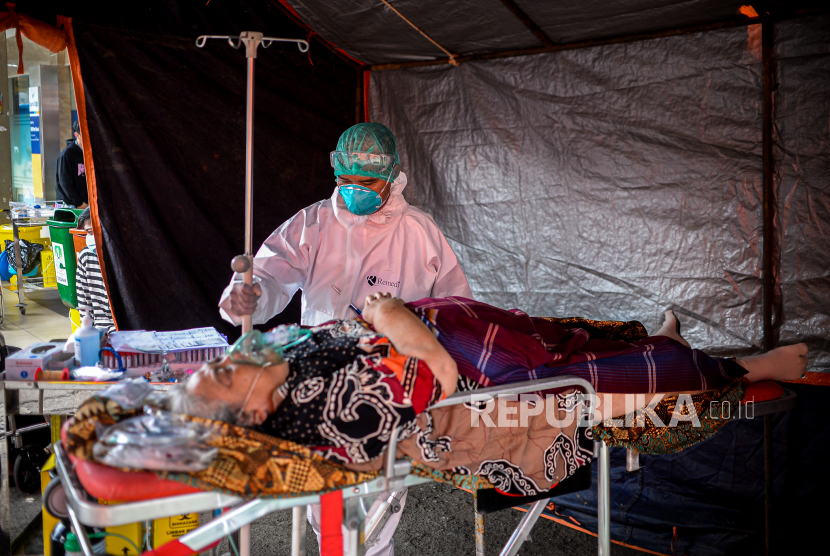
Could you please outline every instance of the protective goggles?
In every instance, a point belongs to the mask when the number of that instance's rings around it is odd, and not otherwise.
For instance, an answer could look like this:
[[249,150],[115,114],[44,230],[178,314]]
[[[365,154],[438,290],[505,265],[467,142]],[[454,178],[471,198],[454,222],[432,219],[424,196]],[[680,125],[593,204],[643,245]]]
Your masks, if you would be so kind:
[[395,163],[395,156],[387,154],[374,154],[359,152],[332,151],[330,155],[331,166],[336,169],[338,164],[347,169],[352,169],[355,165],[362,170],[377,173],[382,173],[391,169]]

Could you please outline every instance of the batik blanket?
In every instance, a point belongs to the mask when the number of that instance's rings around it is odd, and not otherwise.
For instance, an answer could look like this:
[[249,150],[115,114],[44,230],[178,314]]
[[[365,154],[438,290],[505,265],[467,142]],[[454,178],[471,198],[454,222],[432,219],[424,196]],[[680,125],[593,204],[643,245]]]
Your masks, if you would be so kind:
[[[212,490],[247,498],[277,498],[326,493],[362,483],[377,477],[379,472],[372,470],[364,471],[350,470],[341,464],[327,460],[306,447],[292,442],[268,436],[249,429],[194,417],[186,419],[202,423],[212,429],[214,433],[206,444],[218,448],[218,456],[206,470],[190,473],[155,472],[158,476],[205,490]],[[143,409],[124,411],[114,400],[98,395],[87,400],[67,423],[64,439],[67,452],[80,460],[93,461],[93,446],[97,439],[96,430],[141,414]],[[413,460],[411,474],[470,490],[493,487],[485,478],[435,469]]]

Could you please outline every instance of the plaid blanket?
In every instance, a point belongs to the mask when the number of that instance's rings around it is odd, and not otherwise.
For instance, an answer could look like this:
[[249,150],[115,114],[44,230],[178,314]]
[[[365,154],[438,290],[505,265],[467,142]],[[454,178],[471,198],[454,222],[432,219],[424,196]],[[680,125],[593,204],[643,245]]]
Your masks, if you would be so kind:
[[436,333],[438,340],[458,364],[459,372],[483,386],[490,386],[564,375],[576,375],[589,381],[597,391],[612,393],[646,393],[717,389],[726,386],[747,372],[732,359],[712,358],[698,350],[688,348],[670,338],[659,336],[646,337],[645,329],[636,321],[622,323],[571,318],[563,319],[534,318],[519,310],[504,310],[482,303],[458,297],[425,299],[406,304]]

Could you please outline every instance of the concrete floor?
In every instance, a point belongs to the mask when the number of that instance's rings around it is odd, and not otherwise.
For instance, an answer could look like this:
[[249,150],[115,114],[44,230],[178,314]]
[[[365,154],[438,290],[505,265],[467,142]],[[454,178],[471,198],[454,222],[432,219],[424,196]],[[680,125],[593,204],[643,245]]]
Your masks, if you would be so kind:
[[[410,489],[407,504],[395,537],[395,556],[449,556],[474,555],[473,497],[465,492],[442,484],[432,483]],[[593,556],[597,554],[596,538],[541,517],[531,532],[531,540],[523,545],[519,553],[523,556]],[[264,556],[290,555],[291,511],[273,513],[252,524],[252,554]],[[497,555],[525,513],[511,509],[486,516],[486,529],[487,555]],[[641,556],[643,552],[612,544],[612,556]],[[320,554],[316,538],[309,526],[308,537],[308,555]],[[227,542],[223,542],[218,553],[223,554],[229,551]]]
[[47,342],[55,339],[68,338],[71,333],[71,322],[68,316],[69,309],[62,304],[57,288],[44,289],[40,288],[24,292],[24,301],[27,305],[25,315],[20,314],[19,309],[14,305],[18,303],[18,296],[16,291],[10,291],[8,282],[2,282],[4,317],[3,321],[0,325],[0,331],[5,339],[7,345],[24,348],[36,342]]
[[40,492],[29,494],[21,493],[17,488],[11,487],[10,492],[11,521],[12,519],[11,529],[13,538],[18,535],[37,514],[40,510],[42,505]]
[[[433,483],[410,489],[404,513],[394,538],[396,556],[450,556],[473,555],[475,551],[472,495],[445,485]],[[597,552],[596,538],[541,517],[531,532],[531,540],[525,543],[519,553],[523,556],[594,556]],[[259,556],[284,556],[290,554],[291,511],[283,511],[272,514],[253,523],[251,554]],[[497,555],[524,514],[516,510],[507,510],[486,516],[487,555]],[[36,515],[40,504],[39,494],[31,501],[18,494],[12,501],[14,512],[22,520],[24,515]],[[37,528],[30,535],[25,544],[14,554],[23,555],[42,554],[42,528]],[[639,556],[644,553],[626,547],[612,545],[612,556]],[[320,554],[316,538],[309,526],[308,535],[308,555]],[[231,553],[226,540],[219,547],[219,554]],[[209,514],[202,514],[202,523],[209,519]]]
[[[39,513],[42,505],[41,495],[39,491],[33,494],[23,494],[16,488],[12,487],[9,494],[11,513],[11,536],[14,540]],[[34,555],[43,554],[42,523],[38,525],[27,537],[25,542],[14,554]]]

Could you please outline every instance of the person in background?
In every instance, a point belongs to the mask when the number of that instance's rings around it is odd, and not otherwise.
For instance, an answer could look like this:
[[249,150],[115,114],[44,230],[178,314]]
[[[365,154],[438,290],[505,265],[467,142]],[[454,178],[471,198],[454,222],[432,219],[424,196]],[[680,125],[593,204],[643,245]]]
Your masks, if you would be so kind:
[[66,140],[66,147],[60,154],[57,161],[56,200],[64,201],[64,204],[72,208],[79,208],[84,209],[88,207],[88,194],[83,151],[83,142],[80,132],[79,122],[77,120],[72,124],[74,139]]
[[78,218],[78,228],[86,231],[86,246],[79,252],[76,276],[76,287],[79,311],[88,310],[96,328],[104,328],[108,334],[116,330],[115,328],[107,293],[101,272],[93,231],[93,226],[89,207],[88,206]]
[[[220,313],[224,319],[239,326],[244,315],[252,315],[253,324],[264,323],[284,310],[297,290],[302,290],[302,325],[313,326],[337,319],[354,318],[367,296],[388,291],[407,302],[423,298],[456,296],[471,299],[473,293],[450,245],[430,215],[408,204],[402,194],[408,179],[401,170],[396,138],[386,126],[376,123],[361,123],[343,132],[330,158],[337,184],[331,197],[303,209],[273,232],[262,245],[254,258],[254,285],[243,285],[236,274],[219,301]],[[380,532],[377,543],[368,549],[366,556],[392,556],[394,552],[393,534],[403,512],[393,514]],[[316,534],[320,537],[320,505],[309,505],[308,516]],[[375,502],[374,509],[387,497],[381,496]]]

